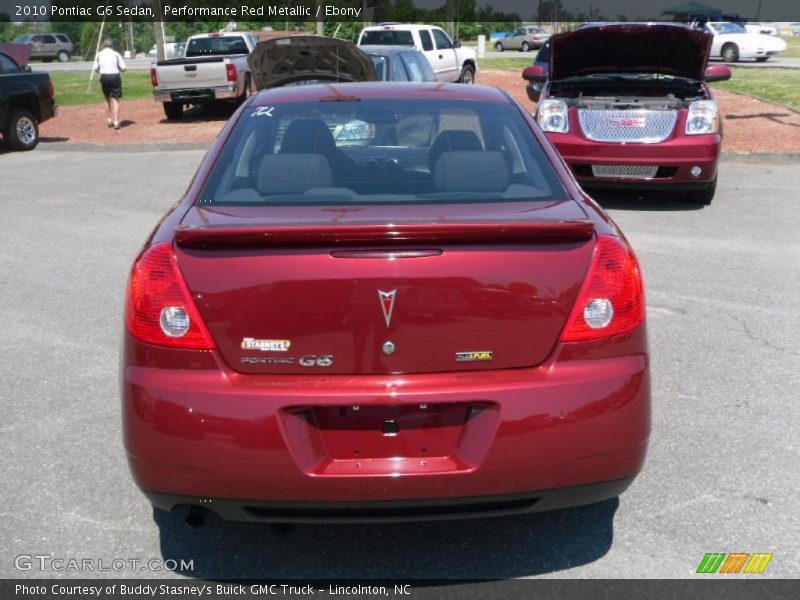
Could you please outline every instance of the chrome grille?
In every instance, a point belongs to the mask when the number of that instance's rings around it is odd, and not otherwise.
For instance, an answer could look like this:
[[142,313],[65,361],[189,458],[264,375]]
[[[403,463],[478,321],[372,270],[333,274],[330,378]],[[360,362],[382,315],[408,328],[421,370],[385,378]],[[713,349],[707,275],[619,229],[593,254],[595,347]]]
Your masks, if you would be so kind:
[[581,129],[587,138],[594,141],[609,142],[627,142],[654,143],[663,141],[670,135],[674,128],[677,118],[677,111],[635,110],[608,110],[580,109],[578,113]]
[[658,166],[636,165],[591,165],[593,176],[598,177],[623,178],[652,178],[656,176],[658,170]]

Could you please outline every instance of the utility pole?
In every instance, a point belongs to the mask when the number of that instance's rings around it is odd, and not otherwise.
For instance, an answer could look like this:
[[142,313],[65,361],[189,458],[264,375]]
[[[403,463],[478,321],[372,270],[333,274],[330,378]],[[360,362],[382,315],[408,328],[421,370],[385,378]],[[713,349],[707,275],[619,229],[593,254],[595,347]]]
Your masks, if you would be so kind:
[[160,61],[166,59],[164,44],[165,46],[165,28],[162,13],[161,0],[153,0],[153,8],[156,13],[158,21],[154,21],[154,30],[157,53],[157,60]]
[[[316,35],[320,36],[324,36],[324,23],[321,16],[317,17],[316,26]],[[320,15],[321,9],[322,0],[316,0],[317,11],[317,15]]]

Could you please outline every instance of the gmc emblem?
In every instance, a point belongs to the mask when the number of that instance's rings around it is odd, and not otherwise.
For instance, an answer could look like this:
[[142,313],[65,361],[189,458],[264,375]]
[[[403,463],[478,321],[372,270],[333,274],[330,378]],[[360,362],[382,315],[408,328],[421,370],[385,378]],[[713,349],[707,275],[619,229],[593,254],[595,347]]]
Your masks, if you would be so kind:
[[646,126],[646,119],[643,117],[628,117],[624,118],[620,117],[611,117],[608,122],[610,126],[618,128],[622,127],[643,128]]

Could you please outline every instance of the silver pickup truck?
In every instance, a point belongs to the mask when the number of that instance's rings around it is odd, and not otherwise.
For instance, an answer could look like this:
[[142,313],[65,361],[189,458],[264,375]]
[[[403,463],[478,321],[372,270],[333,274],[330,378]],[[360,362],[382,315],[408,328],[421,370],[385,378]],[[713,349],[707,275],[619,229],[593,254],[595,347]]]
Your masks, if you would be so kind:
[[169,119],[181,119],[185,106],[211,103],[221,101],[245,101],[252,91],[252,80],[248,63],[248,56],[258,43],[257,35],[247,32],[197,34],[189,38],[183,58],[153,62],[151,69],[151,77],[154,99],[163,103],[165,115]]

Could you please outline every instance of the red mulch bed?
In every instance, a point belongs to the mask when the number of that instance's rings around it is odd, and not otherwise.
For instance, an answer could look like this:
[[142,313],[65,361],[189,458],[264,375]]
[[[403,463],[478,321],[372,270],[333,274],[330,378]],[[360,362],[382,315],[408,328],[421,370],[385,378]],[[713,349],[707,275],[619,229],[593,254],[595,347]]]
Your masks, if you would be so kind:
[[[80,142],[98,144],[118,144],[211,142],[232,112],[233,107],[220,107],[212,109],[199,108],[188,111],[182,121],[166,121],[160,104],[149,100],[123,101],[121,111],[122,129],[116,131],[107,127],[103,104],[60,107],[58,117],[41,125],[41,134],[45,141]],[[724,151],[736,153],[800,153],[800,114],[784,107],[730,92],[716,91],[724,119]],[[517,72],[484,70],[479,75],[478,80],[481,84],[495,86],[505,89],[524,105],[534,109],[525,92],[525,83]]]

